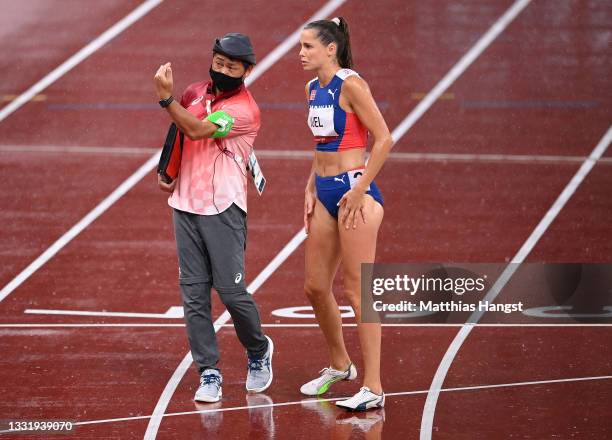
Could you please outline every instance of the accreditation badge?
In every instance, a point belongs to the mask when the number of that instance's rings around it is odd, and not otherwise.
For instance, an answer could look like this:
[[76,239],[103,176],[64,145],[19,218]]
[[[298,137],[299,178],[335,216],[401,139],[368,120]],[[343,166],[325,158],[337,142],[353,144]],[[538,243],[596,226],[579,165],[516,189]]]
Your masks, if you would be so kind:
[[252,149],[250,154],[248,158],[250,173],[257,191],[260,196],[262,195],[264,189],[266,184],[266,180],[262,172],[255,154],[254,149]]

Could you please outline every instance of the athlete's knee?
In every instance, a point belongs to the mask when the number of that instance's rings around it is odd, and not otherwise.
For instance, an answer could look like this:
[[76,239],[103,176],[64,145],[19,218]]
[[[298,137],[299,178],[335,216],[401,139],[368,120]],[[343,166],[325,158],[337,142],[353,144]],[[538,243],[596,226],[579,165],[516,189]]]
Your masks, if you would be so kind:
[[324,286],[321,284],[310,280],[306,280],[304,287],[304,291],[307,297],[311,302],[315,302],[326,296],[332,294],[328,286]]

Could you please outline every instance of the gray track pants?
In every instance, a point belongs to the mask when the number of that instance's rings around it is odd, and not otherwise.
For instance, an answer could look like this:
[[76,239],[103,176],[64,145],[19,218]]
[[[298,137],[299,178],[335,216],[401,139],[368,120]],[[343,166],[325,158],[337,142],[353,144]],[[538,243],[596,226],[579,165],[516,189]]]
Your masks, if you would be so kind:
[[200,215],[174,210],[174,223],[179,263],[179,281],[189,342],[193,358],[200,372],[207,368],[216,368],[219,360],[219,352],[211,314],[211,286],[215,288],[231,316],[238,337],[251,358],[262,358],[267,350],[267,342],[261,328],[260,315],[251,295],[245,289],[244,254],[246,242],[246,214],[233,203],[228,209],[216,215]]

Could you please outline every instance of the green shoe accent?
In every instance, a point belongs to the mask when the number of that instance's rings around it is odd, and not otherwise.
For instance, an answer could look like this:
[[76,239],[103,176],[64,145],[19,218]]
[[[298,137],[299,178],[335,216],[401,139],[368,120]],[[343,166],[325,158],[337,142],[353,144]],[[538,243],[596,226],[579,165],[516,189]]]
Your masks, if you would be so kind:
[[319,395],[323,394],[328,391],[329,387],[333,384],[341,380],[344,380],[341,378],[335,378],[337,379],[332,379],[321,386],[317,391],[317,395]]

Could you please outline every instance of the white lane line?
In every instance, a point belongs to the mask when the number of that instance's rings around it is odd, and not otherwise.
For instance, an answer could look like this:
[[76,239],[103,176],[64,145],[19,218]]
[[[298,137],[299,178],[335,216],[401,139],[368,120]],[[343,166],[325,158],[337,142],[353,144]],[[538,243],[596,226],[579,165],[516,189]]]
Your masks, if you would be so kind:
[[[128,323],[85,323],[81,324],[77,323],[72,324],[66,323],[30,323],[0,324],[0,328],[26,329],[41,328],[136,328],[140,327],[147,328],[185,327],[185,323]],[[481,324],[477,323],[472,326],[479,327],[493,327],[497,328],[512,327],[612,327],[612,324],[596,323],[591,324],[587,323],[577,323],[523,324]],[[462,327],[467,324],[418,324],[398,323],[396,324],[380,324],[384,327],[422,327],[426,328],[435,327]],[[270,323],[261,325],[265,328],[317,328],[320,326],[315,323],[291,324]],[[357,327],[356,323],[344,323],[341,327]],[[233,324],[224,324],[219,327],[233,327]]]
[[158,151],[158,148],[153,148],[145,147],[141,148],[135,147],[122,147],[100,146],[71,146],[49,145],[0,145],[0,152],[7,153],[13,152],[26,153],[55,153],[64,155],[67,154],[98,154],[111,156],[118,155],[149,155]]
[[[390,152],[387,158],[388,161],[400,161],[421,162],[425,161],[442,162],[481,162],[502,163],[506,162],[526,164],[528,165],[545,163],[566,164],[581,164],[588,156],[545,155],[482,154],[464,153],[444,153]],[[280,159],[313,160],[313,150],[287,150],[265,149],[258,149],[257,152],[258,157],[270,159]],[[612,158],[600,158],[599,163],[612,164]]]
[[85,216],[58,239],[47,249],[12,280],[0,290],[0,302],[3,300],[25,281],[35,272],[48,261],[81,232],[101,215],[120,198],[142,179],[159,161],[159,154],[155,153],[135,172]]
[[85,316],[108,317],[142,318],[163,319],[182,319],[183,317],[182,312],[180,315],[167,313],[149,313],[127,312],[114,312],[92,311],[65,310],[43,309],[27,309],[23,312],[27,314],[54,315],[69,316]]
[[[549,209],[509,264],[482,300],[493,302],[503,288],[543,235],[559,213],[606,150],[612,141],[612,127],[611,125],[600,141]],[[432,434],[435,411],[439,393],[451,365],[460,348],[474,327],[473,325],[463,325],[448,348],[434,375],[424,407],[421,424],[420,439],[425,440],[431,439]],[[468,318],[468,322],[478,322],[483,315],[484,311],[476,311]]]
[[[586,381],[603,380],[608,380],[612,379],[612,376],[608,375],[606,376],[594,376],[570,378],[520,382],[485,385],[457,387],[444,388],[440,390],[441,392],[462,391],[469,391],[491,389],[511,387],[534,386],[552,384],[566,383]],[[411,392],[400,392],[396,393],[385,393],[386,396],[395,396],[408,394]],[[423,394],[428,391],[419,391],[412,394]]]
[[[166,312],[162,313],[126,312],[120,312],[73,310],[41,309],[26,309],[23,314],[30,314],[64,316],[120,317],[130,318],[159,319],[184,319],[183,309],[182,306],[170,306]],[[571,309],[571,306],[555,306],[557,305],[526,309],[523,311],[521,316],[526,316],[547,319],[570,319],[579,318],[602,319],[609,319],[612,315],[612,305],[602,307],[602,312],[598,313],[567,313],[567,309]],[[452,326],[462,326],[470,323],[456,323],[410,322],[406,321],[401,325],[414,326],[429,325]],[[489,325],[504,326],[508,325],[531,326],[536,325],[539,323],[527,322],[516,322],[508,323],[502,322],[500,323],[493,323]],[[275,265],[273,271],[281,264],[285,257],[280,255],[274,259],[281,262],[273,262],[269,265]],[[278,316],[289,317],[289,316],[278,313],[286,308],[272,311],[272,315]],[[301,318],[308,319],[312,315],[301,315]],[[554,311],[557,313],[545,313],[545,311]],[[559,324],[572,324],[572,322],[565,322]],[[398,317],[403,317],[403,314],[398,314]],[[391,313],[387,316],[391,318]],[[295,240],[299,240],[298,236]],[[548,325],[550,322],[543,325]]]
[[[470,153],[429,153],[407,152],[391,152],[388,156],[387,161],[397,161],[420,162],[426,161],[441,162],[482,162],[501,163],[508,162],[526,164],[539,164],[543,163],[552,164],[581,164],[588,156],[550,155],[478,154]],[[136,156],[149,155],[157,152],[158,148],[140,147],[68,146],[60,146],[44,145],[40,146],[26,145],[0,145],[0,153],[9,153],[13,152],[26,153],[82,154],[103,155],[107,156],[124,155]],[[276,159],[313,160],[313,149],[294,150],[272,149],[257,149],[258,158]],[[612,157],[602,157],[598,163],[603,164],[612,164]]]
[[[249,85],[251,84],[278,61],[298,43],[303,27],[309,22],[326,18],[347,0],[330,0],[311,17],[306,22],[302,24],[286,39],[261,61],[254,69],[245,82]],[[157,403],[148,425],[144,436],[145,440],[155,439],[165,412],[171,398],[191,363],[192,359],[191,353],[187,353],[171,377]],[[299,246],[306,236],[303,227],[247,288],[253,294],[288,256]],[[215,332],[231,318],[227,310],[214,322]]]
[[411,114],[406,117],[393,132],[392,136],[395,142],[404,135],[433,104],[452,84],[483,52],[504,30],[515,17],[529,4],[531,0],[518,0],[510,7],[476,43],[425,97],[415,108]]
[[135,323],[127,322],[125,323],[72,323],[74,324],[66,323],[27,323],[5,324],[0,324],[0,328],[14,328],[18,329],[43,328],[123,328],[121,327],[130,328],[135,328],[140,327],[147,328],[152,327],[150,328],[181,327],[185,327],[185,323]]
[[[606,376],[593,376],[520,382],[470,386],[445,388],[440,390],[442,392],[451,392],[474,391],[491,389],[548,385],[593,381],[612,380],[612,376]],[[178,412],[165,414],[165,417],[172,417],[193,415],[222,412],[267,408],[297,405],[316,405],[326,402],[331,402],[344,399],[347,397],[340,397],[336,398],[306,398],[302,400],[266,404],[241,406]],[[129,417],[73,422],[73,425],[79,426],[141,420],[149,419],[152,416],[134,416]],[[413,391],[408,391],[385,393],[386,397],[401,397],[425,394],[429,390],[415,390]],[[0,431],[1,434],[10,431]]]
[[[452,153],[405,153],[399,152],[390,154],[390,158],[395,161],[410,161],[419,162],[423,161],[446,162],[481,162],[502,163],[507,162],[525,164],[568,164],[581,163],[588,157],[584,156],[545,155],[523,155],[501,154],[474,154]],[[600,163],[612,164],[612,158],[601,158]]]
[[68,59],[0,110],[0,122],[2,121],[29,101],[80,63],[121,33],[161,3],[164,0],[146,0],[130,13],[107,30],[89,43]]

